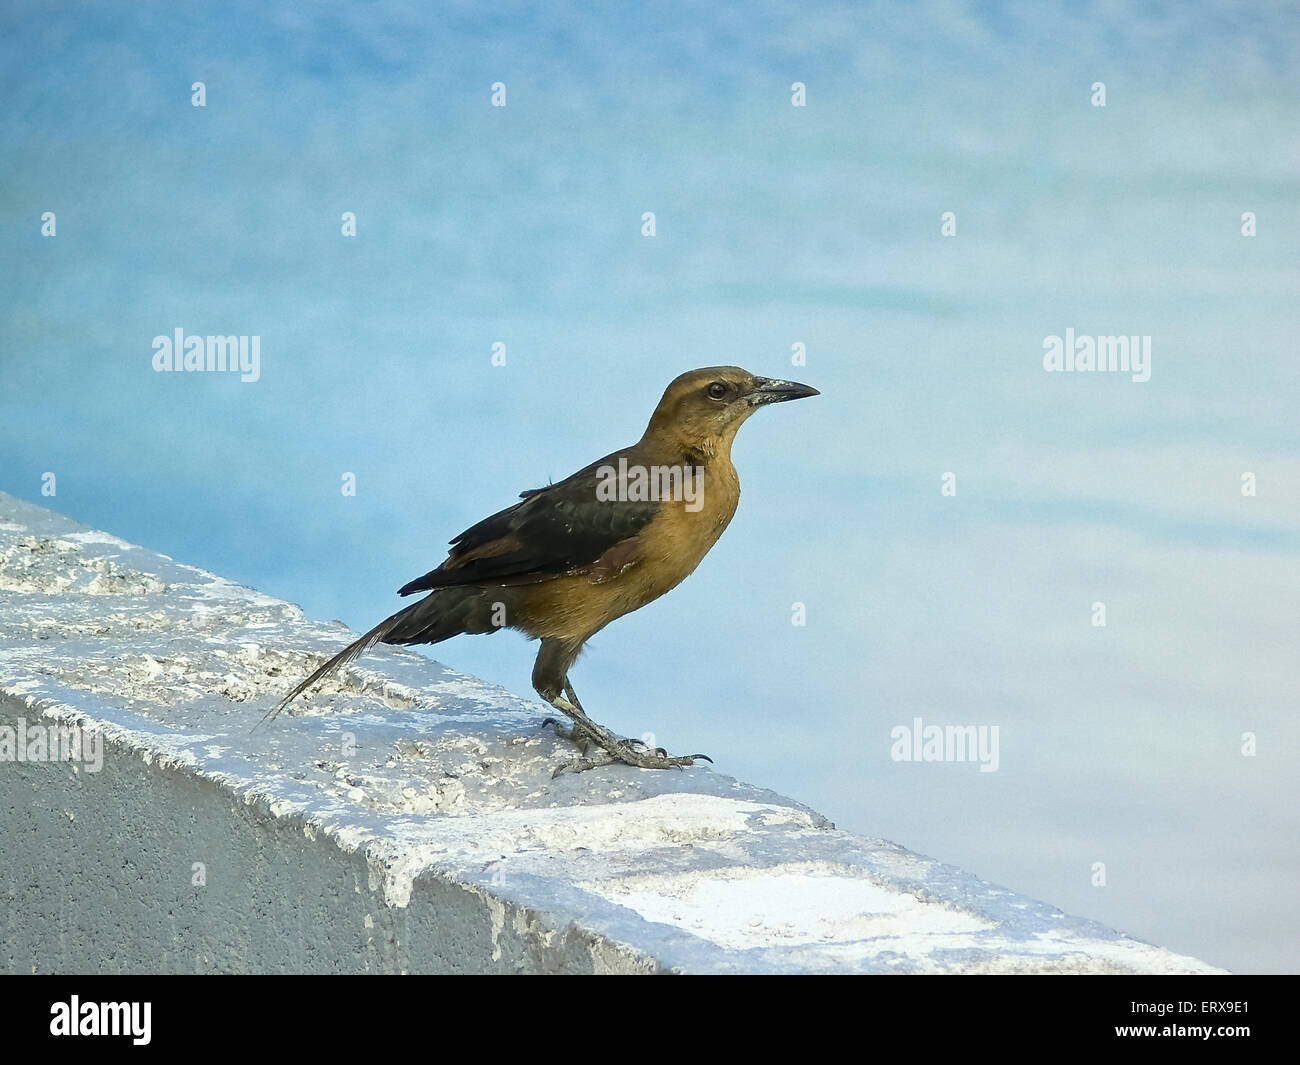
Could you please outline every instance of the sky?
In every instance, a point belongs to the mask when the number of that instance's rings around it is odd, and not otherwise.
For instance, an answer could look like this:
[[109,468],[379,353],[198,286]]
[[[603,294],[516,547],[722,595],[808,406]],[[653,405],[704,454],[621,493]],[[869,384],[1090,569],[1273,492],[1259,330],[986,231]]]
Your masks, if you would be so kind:
[[[678,590],[599,633],[571,675],[589,713],[616,731],[714,757],[717,770],[807,801],[844,828],[888,839],[1129,933],[1240,972],[1300,972],[1300,733],[1295,665],[1300,594],[1300,312],[1295,234],[1300,231],[1300,14],[1289,5],[1189,4],[333,4],[16,4],[0,13],[0,489],[364,631],[399,607],[395,589],[441,562],[449,538],[517,497],[638,438],[667,381],[691,367],[730,364],[815,385],[820,397],[762,410],[742,428],[733,454],[744,486],[737,517],[701,567]],[[259,337],[259,376],[155,372],[153,340],[175,331]],[[1045,370],[1045,345],[1066,335],[1150,337],[1150,375]],[[527,695],[534,648],[515,633],[439,644],[437,660]],[[927,725],[998,728],[999,764],[896,760],[894,732]]]

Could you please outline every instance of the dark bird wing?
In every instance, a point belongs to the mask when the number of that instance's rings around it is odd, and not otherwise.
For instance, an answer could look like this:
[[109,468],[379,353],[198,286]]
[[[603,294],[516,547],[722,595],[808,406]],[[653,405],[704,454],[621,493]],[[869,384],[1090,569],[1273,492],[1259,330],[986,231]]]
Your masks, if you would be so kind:
[[[401,595],[475,583],[509,584],[528,583],[565,573],[588,571],[596,582],[612,578],[638,559],[636,536],[656,516],[659,502],[599,499],[600,468],[608,464],[617,470],[619,456],[628,457],[628,452],[618,452],[551,486],[522,493],[522,501],[481,521],[452,540],[448,559],[441,566],[399,589]],[[446,611],[442,597],[432,597],[407,606],[334,655],[291,691],[263,720],[270,721],[298,695],[380,642],[409,643],[410,639],[393,637],[414,631],[422,634],[421,642],[435,642],[465,630],[454,611]],[[427,635],[435,622],[444,618],[453,623],[431,638]]]
[[[447,560],[437,568],[400,588],[400,595],[477,582],[526,583],[595,566],[606,553],[636,536],[654,517],[660,506],[659,502],[600,499],[597,494],[602,466],[617,469],[621,453],[615,453],[552,485],[522,493],[522,501],[477,523],[453,539]],[[625,547],[614,553],[621,557],[628,553]]]

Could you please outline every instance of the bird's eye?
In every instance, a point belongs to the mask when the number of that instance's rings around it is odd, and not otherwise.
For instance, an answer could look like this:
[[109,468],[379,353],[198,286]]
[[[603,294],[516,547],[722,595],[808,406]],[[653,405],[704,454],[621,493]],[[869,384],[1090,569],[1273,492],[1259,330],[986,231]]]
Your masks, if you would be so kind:
[[726,395],[728,390],[726,384],[722,382],[713,382],[708,386],[707,393],[709,397],[716,400],[721,399]]

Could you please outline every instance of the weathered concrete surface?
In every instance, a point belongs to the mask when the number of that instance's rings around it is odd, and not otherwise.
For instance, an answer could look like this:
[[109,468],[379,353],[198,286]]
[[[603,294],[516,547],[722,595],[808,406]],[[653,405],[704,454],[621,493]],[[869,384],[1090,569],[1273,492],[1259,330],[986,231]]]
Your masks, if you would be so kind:
[[573,750],[540,726],[546,708],[400,649],[379,648],[265,731],[249,731],[279,696],[352,635],[343,626],[308,622],[298,609],[0,493],[0,759],[22,755],[40,756],[17,732],[62,722],[104,739],[102,770],[76,761],[0,760],[0,967],[9,972],[406,972],[1211,972],[1217,970],[1027,899],[885,841],[837,832],[822,816],[791,800],[702,768],[667,773],[614,766],[552,778]]

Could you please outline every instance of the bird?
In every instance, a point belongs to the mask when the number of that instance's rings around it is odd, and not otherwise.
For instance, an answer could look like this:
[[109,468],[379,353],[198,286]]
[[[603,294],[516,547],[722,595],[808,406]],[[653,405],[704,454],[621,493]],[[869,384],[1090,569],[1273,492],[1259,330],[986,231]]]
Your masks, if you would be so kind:
[[[738,428],[760,407],[821,394],[815,388],[792,381],[756,376],[735,365],[688,370],[669,383],[639,440],[546,487],[521,492],[518,502],[478,522],[449,541],[448,556],[439,566],[399,588],[399,595],[428,594],[385,619],[316,669],[263,717],[270,722],[300,694],[379,643],[397,645],[434,644],[461,634],[489,634],[509,627],[541,642],[530,679],[537,694],[572,723],[566,726],[553,717],[545,721],[588,753],[594,744],[608,760],[648,769],[686,768],[708,755],[670,756],[666,750],[619,736],[587,716],[568,676],[585,643],[614,620],[661,597],[691,574],[723,533],[737,509],[741,485],[730,455]],[[575,764],[579,769],[598,764],[586,757]]]

